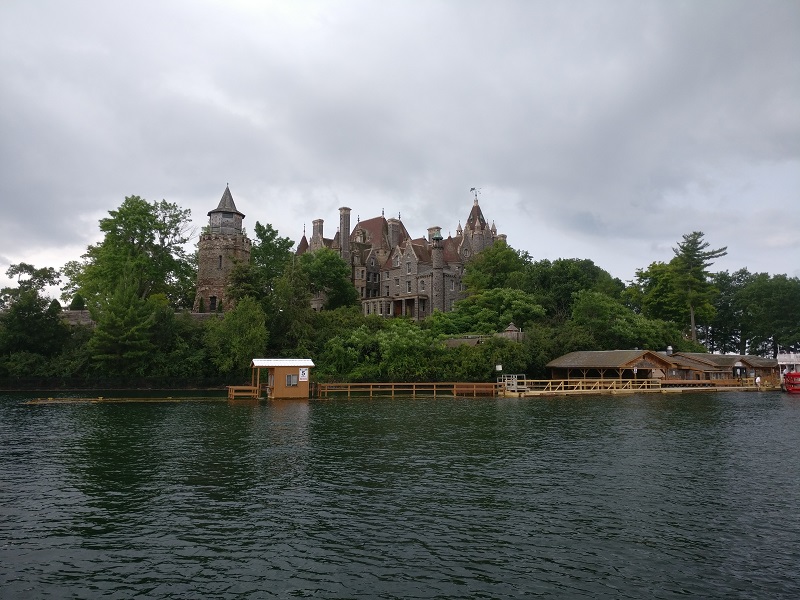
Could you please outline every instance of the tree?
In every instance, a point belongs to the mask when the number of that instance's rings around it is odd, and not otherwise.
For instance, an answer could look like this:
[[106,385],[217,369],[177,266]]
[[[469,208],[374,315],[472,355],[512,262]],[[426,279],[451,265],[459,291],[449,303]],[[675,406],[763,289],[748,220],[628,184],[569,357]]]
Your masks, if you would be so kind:
[[358,294],[351,280],[351,267],[334,251],[327,248],[323,248],[312,252],[306,252],[300,256],[300,264],[301,268],[308,278],[311,292],[315,294],[320,294],[325,298],[324,309],[331,310],[341,306],[353,305],[358,302]]
[[273,228],[271,224],[262,225],[257,221],[254,228],[255,239],[251,251],[251,262],[260,272],[262,278],[268,284],[283,273],[284,269],[293,260],[292,250],[294,243],[289,237],[280,237],[278,231]]
[[61,319],[61,306],[44,295],[44,286],[57,285],[59,281],[59,273],[51,268],[38,269],[27,263],[12,264],[6,272],[9,277],[17,277],[18,288],[7,287],[0,290],[0,298],[5,309],[0,315],[0,353],[8,355],[17,352],[25,352],[49,357],[58,353],[65,343],[69,335],[68,329]]
[[518,289],[496,288],[483,291],[456,302],[452,311],[446,313],[436,312],[425,320],[425,326],[429,328],[436,334],[452,335],[457,334],[488,334],[502,331],[512,322],[524,329],[532,323],[542,319],[545,314],[544,309],[538,305],[532,295]]
[[244,375],[252,359],[263,354],[267,344],[268,336],[265,313],[259,303],[253,298],[245,297],[230,311],[226,312],[222,319],[208,319],[205,340],[210,358],[222,374],[240,376]]
[[[269,296],[273,289],[275,281],[284,271],[293,259],[292,250],[294,243],[289,237],[280,237],[277,231],[269,224],[263,225],[257,221],[254,229],[255,235],[252,245],[249,263],[240,263],[235,265],[229,277],[228,293],[230,297],[236,300],[249,296],[259,299],[265,299]],[[266,310],[269,304],[265,303]]]
[[747,269],[741,269],[731,274],[726,271],[713,274],[711,278],[711,284],[717,289],[717,294],[714,300],[715,313],[709,324],[709,329],[706,341],[710,352],[747,354],[747,343],[746,332],[749,326],[743,292],[754,277]]
[[140,376],[147,374],[155,348],[151,338],[155,320],[153,308],[139,293],[139,285],[135,281],[122,279],[110,297],[100,299],[91,312],[96,325],[89,343],[92,363],[100,373],[114,377],[135,375]]
[[680,345],[682,337],[678,328],[671,322],[649,319],[627,308],[620,302],[600,293],[587,290],[576,292],[571,325],[586,331],[593,347],[582,349],[604,350],[642,348],[651,349],[664,349],[670,345],[676,348]]
[[309,278],[296,262],[292,261],[286,265],[284,271],[272,281],[272,291],[267,297],[267,316],[270,334],[270,348],[277,356],[308,356],[310,352],[310,339],[312,332],[313,311],[310,304],[311,296]]
[[0,290],[0,308],[4,308],[20,294],[29,291],[35,291],[39,294],[43,294],[45,286],[57,286],[60,282],[60,273],[51,267],[41,268],[37,268],[29,263],[24,263],[13,264],[7,269],[6,274],[9,278],[16,277],[18,286],[14,288],[7,287]]
[[163,293],[175,308],[191,306],[195,281],[195,269],[184,248],[190,234],[190,212],[164,200],[151,203],[137,196],[126,197],[119,209],[109,211],[109,217],[100,220],[100,229],[105,238],[98,244],[89,246],[81,261],[70,261],[63,269],[70,282],[62,294],[65,299],[79,292],[91,305],[110,297],[124,278],[129,281],[124,285],[134,285],[136,295],[143,300],[154,293]]
[[637,269],[635,279],[622,295],[628,307],[648,318],[672,321],[679,323],[689,319],[689,313],[678,292],[676,274],[671,264],[660,262],[654,262],[646,269]]
[[800,279],[779,275],[772,277],[764,272],[753,276],[741,292],[740,296],[743,308],[745,322],[744,331],[747,338],[748,352],[776,357],[780,351],[794,351],[800,348]]
[[619,279],[613,278],[610,274],[587,259],[562,259],[552,261],[544,260],[529,264],[525,272],[523,289],[534,296],[536,302],[542,306],[550,318],[557,322],[563,322],[570,317],[575,293],[582,290],[596,291],[615,299],[619,297],[625,286]]
[[715,259],[727,255],[727,247],[711,250],[707,250],[709,243],[703,239],[704,234],[698,231],[683,235],[683,240],[673,250],[675,257],[671,263],[676,275],[676,290],[689,310],[691,338],[693,342],[697,342],[696,313],[700,310],[713,317],[713,308],[712,301],[714,294],[714,288],[709,282],[709,274],[707,270]]
[[509,246],[504,240],[500,239],[491,246],[475,255],[465,266],[464,283],[469,293],[477,293],[481,291],[502,287],[513,288],[521,288],[526,266],[530,260],[527,253],[518,251]]

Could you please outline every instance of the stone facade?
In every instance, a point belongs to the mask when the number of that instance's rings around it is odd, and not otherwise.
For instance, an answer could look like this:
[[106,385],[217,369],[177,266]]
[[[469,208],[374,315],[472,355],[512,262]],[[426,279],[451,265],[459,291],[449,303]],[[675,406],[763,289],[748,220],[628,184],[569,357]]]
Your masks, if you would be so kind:
[[[363,313],[388,317],[402,315],[421,320],[436,310],[449,311],[455,301],[464,297],[462,278],[465,264],[478,252],[493,245],[496,240],[506,238],[498,234],[495,225],[488,226],[480,207],[476,193],[465,227],[458,225],[455,236],[443,237],[439,226],[429,228],[427,237],[412,239],[399,217],[386,219],[383,215],[363,221],[359,220],[350,231],[350,207],[339,208],[339,228],[334,238],[324,238],[323,219],[314,219],[311,238],[302,237],[297,250],[298,254],[323,248],[335,249],[351,267],[353,283],[359,293]],[[317,297],[312,300],[312,308],[320,311],[325,298]]]
[[217,208],[209,212],[209,227],[200,235],[198,247],[198,271],[196,295],[193,307],[193,312],[215,312],[219,310],[232,308],[234,302],[227,296],[227,286],[232,269],[238,263],[250,263],[251,242],[243,232],[242,223],[245,215],[237,210],[230,191],[227,185]]

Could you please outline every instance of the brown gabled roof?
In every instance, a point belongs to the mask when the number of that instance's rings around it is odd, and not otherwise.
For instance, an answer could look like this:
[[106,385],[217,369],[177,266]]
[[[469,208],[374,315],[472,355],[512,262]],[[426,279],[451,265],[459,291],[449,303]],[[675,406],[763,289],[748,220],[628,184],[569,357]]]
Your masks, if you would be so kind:
[[461,258],[459,252],[459,246],[461,238],[455,238],[449,237],[443,241],[443,245],[444,253],[443,251],[444,261],[448,263],[460,262]]
[[750,355],[739,355],[684,352],[676,352],[675,355],[686,357],[705,364],[712,365],[718,368],[733,368],[739,362],[744,363],[753,367],[765,368],[778,367],[778,362],[774,359]]
[[748,364],[753,367],[766,368],[777,368],[779,365],[777,359],[768,358],[756,356],[749,355],[745,355],[741,357],[742,362]]
[[421,243],[412,242],[412,247],[414,251],[417,258],[418,262],[427,263],[432,262],[430,247],[424,239],[419,241]]
[[765,368],[771,368],[779,366],[777,360],[757,356],[747,355],[714,354],[708,353],[676,352],[671,356],[681,362],[688,361],[694,365],[703,365],[704,370],[732,370],[740,362],[752,367]]
[[566,354],[548,363],[545,367],[552,368],[620,368],[631,367],[643,359],[659,363],[669,367],[672,363],[668,357],[649,350],[611,350],[609,351],[577,351]]
[[356,242],[356,229],[363,229],[366,233],[366,242],[370,244],[374,247],[380,247],[385,243],[388,238],[388,225],[384,217],[377,217],[358,222],[350,234],[350,238],[351,242]]
[[227,185],[217,208],[207,213],[209,217],[212,213],[221,212],[232,212],[244,217],[245,215],[239,211],[237,209],[228,186]]
[[680,353],[675,353],[669,356],[669,357],[676,365],[679,368],[687,370],[699,371],[703,372],[720,370],[718,369],[720,368],[708,362],[702,362]]
[[[363,229],[367,234],[367,238],[372,247],[389,249],[389,227],[387,219],[383,216],[381,216],[357,222],[349,236],[352,243],[356,238],[355,232],[358,228]],[[402,222],[398,220],[399,226],[399,235],[398,244],[403,245],[410,237],[407,230]]]
[[672,356],[682,356],[704,364],[718,368],[732,368],[740,358],[738,355],[724,355],[707,353],[693,352],[677,352]]

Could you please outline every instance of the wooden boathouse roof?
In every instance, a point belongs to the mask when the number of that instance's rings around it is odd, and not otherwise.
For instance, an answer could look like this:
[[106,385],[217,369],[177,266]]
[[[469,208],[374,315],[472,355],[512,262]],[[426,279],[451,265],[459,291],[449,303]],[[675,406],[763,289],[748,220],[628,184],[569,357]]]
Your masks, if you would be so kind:
[[647,363],[650,367],[667,368],[674,364],[667,355],[648,350],[611,350],[607,351],[575,351],[562,356],[548,363],[546,368],[598,368],[607,369],[630,368],[637,366],[643,366]]
[[773,359],[750,355],[725,355],[706,353],[677,352],[672,356],[679,357],[683,357],[700,363],[718,368],[732,368],[737,365],[737,362],[753,367],[766,368],[772,368],[778,365],[777,359]]

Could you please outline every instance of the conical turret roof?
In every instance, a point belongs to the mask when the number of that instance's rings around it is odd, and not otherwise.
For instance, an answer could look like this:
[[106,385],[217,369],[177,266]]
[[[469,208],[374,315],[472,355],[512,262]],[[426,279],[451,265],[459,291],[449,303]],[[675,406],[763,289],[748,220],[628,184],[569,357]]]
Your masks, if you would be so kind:
[[486,227],[486,221],[479,205],[477,197],[476,197],[471,211],[466,223],[465,229],[468,229],[474,231],[483,231]]
[[219,212],[234,213],[244,217],[245,215],[239,211],[236,207],[230,191],[229,186],[226,185],[226,188],[217,208],[209,212],[208,215]]

